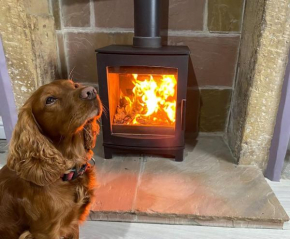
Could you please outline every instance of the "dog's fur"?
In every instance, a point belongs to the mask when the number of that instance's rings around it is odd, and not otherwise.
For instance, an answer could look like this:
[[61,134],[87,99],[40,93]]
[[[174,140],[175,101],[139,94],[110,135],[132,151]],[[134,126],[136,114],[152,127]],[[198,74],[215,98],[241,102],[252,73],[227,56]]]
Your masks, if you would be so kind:
[[[102,108],[98,95],[94,100],[82,100],[79,93],[85,87],[68,80],[58,80],[41,87],[31,96],[20,110],[18,120],[10,144],[7,165],[0,170],[0,239],[32,238],[39,239],[79,238],[79,223],[85,220],[94,194],[94,189],[96,184],[94,167],[90,167],[83,175],[71,181],[63,182],[60,176],[73,167],[79,168],[93,157],[91,148],[94,147],[96,135],[99,130],[97,121],[101,114]],[[46,99],[52,96],[58,99],[51,105],[46,105]]]

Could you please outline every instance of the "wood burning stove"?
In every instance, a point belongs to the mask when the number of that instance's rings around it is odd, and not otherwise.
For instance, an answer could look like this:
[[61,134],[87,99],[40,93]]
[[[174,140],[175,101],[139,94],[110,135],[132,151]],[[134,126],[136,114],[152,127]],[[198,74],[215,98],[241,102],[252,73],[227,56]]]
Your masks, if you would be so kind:
[[133,46],[112,45],[97,50],[97,64],[100,96],[104,107],[107,111],[102,117],[103,142],[105,158],[111,158],[113,153],[131,153],[154,154],[175,157],[175,161],[182,161],[183,159],[187,81],[188,73],[189,49],[184,46],[161,46],[161,39],[159,35],[159,16],[160,4],[159,0],[135,0],[134,5],[135,33]]

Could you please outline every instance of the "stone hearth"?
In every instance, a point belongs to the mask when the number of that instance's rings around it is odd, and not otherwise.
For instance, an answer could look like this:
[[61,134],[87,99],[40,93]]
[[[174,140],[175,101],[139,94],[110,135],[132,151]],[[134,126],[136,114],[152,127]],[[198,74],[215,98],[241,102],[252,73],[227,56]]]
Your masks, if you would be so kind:
[[98,144],[96,148],[96,161],[99,187],[97,191],[97,198],[90,216],[90,220],[122,221],[156,223],[182,224],[215,226],[238,227],[271,228],[282,228],[284,222],[289,219],[273,192],[265,180],[262,171],[252,166],[237,166],[233,160],[228,148],[220,137],[200,137],[196,140],[187,139],[184,162],[174,162],[169,159],[144,156],[116,156],[112,159],[105,160],[102,155],[101,137],[99,137]]

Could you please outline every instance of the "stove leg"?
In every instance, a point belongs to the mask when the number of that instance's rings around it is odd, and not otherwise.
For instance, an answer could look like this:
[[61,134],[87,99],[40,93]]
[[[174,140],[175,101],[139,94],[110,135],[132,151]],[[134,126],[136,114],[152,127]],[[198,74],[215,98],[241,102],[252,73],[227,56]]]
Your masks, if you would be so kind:
[[104,147],[104,153],[105,159],[112,159],[112,153],[110,149],[111,148]]
[[185,151],[183,149],[181,150],[176,151],[175,156],[175,161],[180,162],[184,161],[183,160],[183,155],[184,157],[183,152]]

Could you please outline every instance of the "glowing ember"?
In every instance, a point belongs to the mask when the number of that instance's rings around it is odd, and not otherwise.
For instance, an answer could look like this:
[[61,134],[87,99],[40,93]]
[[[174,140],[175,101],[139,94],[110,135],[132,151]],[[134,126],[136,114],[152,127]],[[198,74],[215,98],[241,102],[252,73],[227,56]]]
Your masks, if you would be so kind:
[[174,125],[175,121],[176,105],[176,86],[177,82],[174,75],[144,75],[132,74],[131,76],[134,87],[130,93],[126,95],[122,92],[120,92],[120,101],[114,119],[114,123],[118,124],[135,125]]

